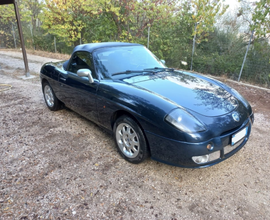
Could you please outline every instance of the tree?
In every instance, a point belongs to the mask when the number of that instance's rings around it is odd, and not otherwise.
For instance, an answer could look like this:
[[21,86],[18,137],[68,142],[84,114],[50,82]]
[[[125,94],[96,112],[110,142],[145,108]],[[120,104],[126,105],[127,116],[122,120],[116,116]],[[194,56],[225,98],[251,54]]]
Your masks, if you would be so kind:
[[173,67],[180,68],[185,68],[185,66],[181,66],[181,61],[187,61],[187,57],[191,54],[190,40],[192,39],[193,28],[191,8],[191,4],[185,4],[185,2],[181,2],[181,5],[179,2],[176,7],[171,9],[171,13],[165,18],[167,19],[162,19],[158,22],[154,22],[151,27],[150,48],[159,58],[166,60],[166,64]]
[[12,35],[13,29],[12,31],[12,26],[13,24],[13,28],[16,23],[16,18],[13,4],[8,4],[10,5],[0,5],[0,45],[3,44],[7,46],[8,47],[14,46],[13,43],[13,41],[15,45],[16,39],[12,40]]
[[260,1],[256,3],[255,13],[254,13],[252,18],[253,24],[251,25],[251,29],[253,29],[256,31],[256,35],[259,36],[266,36],[266,34],[270,33],[270,0],[260,0]]
[[85,29],[89,23],[93,19],[93,15],[98,14],[98,12],[94,0],[46,0],[45,6],[42,19],[43,23],[42,27],[50,33],[59,37],[63,39],[67,39],[67,43],[71,43],[75,45],[79,44],[81,39],[83,36]]
[[[38,18],[42,10],[43,4],[43,3],[37,0],[18,0],[18,4],[22,26],[26,43],[27,45],[29,40],[32,44],[34,41],[34,36],[36,33],[36,29],[38,22]],[[12,38],[10,32],[15,32],[15,31],[17,27],[16,22],[16,18],[13,4],[7,4],[9,5],[4,5],[0,6],[0,28],[6,29],[5,30],[3,34],[7,36],[11,36],[8,38]]]
[[192,16],[193,22],[193,23],[197,25],[192,35],[198,35],[197,40],[198,43],[202,40],[207,40],[207,38],[206,38],[209,34],[209,33],[214,31],[214,24],[217,18],[225,13],[229,5],[225,5],[222,0],[191,0],[191,6],[193,14]]
[[29,22],[33,31],[33,33],[36,33],[36,30],[39,25],[40,15],[43,9],[44,5],[45,4],[41,1],[37,0],[25,0],[21,3],[22,7],[22,12],[24,15],[24,21]]
[[174,3],[173,1],[161,0],[145,0],[141,1],[133,0],[115,0],[111,1],[107,0],[102,0],[104,1],[99,1],[99,5],[104,14],[111,19],[115,28],[116,32],[116,39],[122,41],[141,41],[145,38],[144,31],[155,22],[159,21],[166,18],[171,15],[172,10]]

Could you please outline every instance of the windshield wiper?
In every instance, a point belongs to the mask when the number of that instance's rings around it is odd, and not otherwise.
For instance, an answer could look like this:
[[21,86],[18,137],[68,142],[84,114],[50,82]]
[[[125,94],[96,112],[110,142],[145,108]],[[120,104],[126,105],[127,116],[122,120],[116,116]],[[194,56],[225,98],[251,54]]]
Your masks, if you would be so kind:
[[[148,68],[143,70],[154,70],[154,72],[160,72],[165,71],[163,72],[168,71],[174,71],[174,68],[167,68],[159,67],[156,67],[152,68]],[[155,71],[156,70],[158,71]]]
[[113,72],[112,76],[125,74],[134,73],[146,73],[144,72],[154,73],[155,71],[148,69],[150,70],[127,70],[122,72],[114,73]]

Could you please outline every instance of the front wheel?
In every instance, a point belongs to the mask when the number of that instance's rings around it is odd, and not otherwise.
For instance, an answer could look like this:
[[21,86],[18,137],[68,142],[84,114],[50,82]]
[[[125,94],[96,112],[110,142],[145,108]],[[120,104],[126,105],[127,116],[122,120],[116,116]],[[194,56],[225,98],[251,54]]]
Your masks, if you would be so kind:
[[119,152],[122,157],[128,161],[136,164],[140,163],[146,159],[148,155],[148,147],[143,133],[141,129],[138,125],[133,119],[129,117],[124,115],[124,116],[119,117],[114,124],[114,129],[113,127],[114,134],[114,138]]
[[45,102],[47,106],[51,111],[55,111],[60,109],[61,108],[61,104],[60,102],[55,95],[51,87],[48,82],[44,82],[43,85],[43,93]]

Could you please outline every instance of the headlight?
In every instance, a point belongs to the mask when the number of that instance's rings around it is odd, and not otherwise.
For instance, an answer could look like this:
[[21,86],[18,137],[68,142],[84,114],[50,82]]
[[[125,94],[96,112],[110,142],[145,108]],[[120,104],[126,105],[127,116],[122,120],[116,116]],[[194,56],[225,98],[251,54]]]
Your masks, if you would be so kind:
[[197,132],[204,131],[206,130],[205,126],[200,122],[193,116],[187,112],[183,110],[178,108],[169,113],[165,118],[165,120],[180,130],[184,132],[191,133]]

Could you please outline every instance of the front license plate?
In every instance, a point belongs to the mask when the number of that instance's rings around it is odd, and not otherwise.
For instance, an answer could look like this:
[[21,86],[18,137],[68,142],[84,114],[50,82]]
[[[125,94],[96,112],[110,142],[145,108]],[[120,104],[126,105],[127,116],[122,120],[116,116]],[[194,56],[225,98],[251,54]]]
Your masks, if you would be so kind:
[[231,144],[232,146],[240,140],[242,139],[247,135],[248,127],[245,127],[245,128],[233,135],[232,136],[232,140]]

